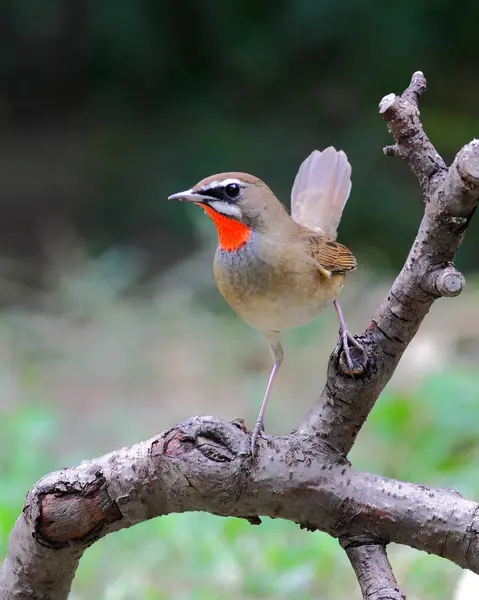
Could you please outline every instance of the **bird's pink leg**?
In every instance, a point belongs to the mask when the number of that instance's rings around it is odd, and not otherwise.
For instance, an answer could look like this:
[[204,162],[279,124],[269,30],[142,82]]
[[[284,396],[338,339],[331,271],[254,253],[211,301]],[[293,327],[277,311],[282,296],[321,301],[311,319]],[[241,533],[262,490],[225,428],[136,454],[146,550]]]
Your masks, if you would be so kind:
[[251,444],[251,453],[254,454],[258,436],[268,438],[264,433],[264,417],[275,379],[278,371],[283,359],[283,350],[280,342],[275,343],[270,343],[270,349],[274,359],[274,364],[270,374],[265,394],[261,406],[255,426],[252,433]]
[[339,301],[336,298],[333,303],[337,314],[340,325],[340,342],[344,351],[346,357],[346,361],[350,370],[354,371],[353,361],[351,357],[350,348],[350,343],[360,349],[364,354],[364,350],[360,343],[354,338],[347,328]]

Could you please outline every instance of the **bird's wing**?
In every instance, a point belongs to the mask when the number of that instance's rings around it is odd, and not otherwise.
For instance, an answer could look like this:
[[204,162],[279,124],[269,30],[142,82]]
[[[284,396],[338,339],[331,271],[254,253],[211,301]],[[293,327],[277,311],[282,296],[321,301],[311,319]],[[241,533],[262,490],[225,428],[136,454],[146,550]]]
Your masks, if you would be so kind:
[[291,199],[291,216],[298,223],[318,233],[324,234],[335,240],[342,212],[351,191],[351,166],[344,151],[338,151],[333,147],[329,147],[322,151],[314,150],[300,166],[293,185]]
[[308,235],[304,233],[304,240],[307,244],[311,255],[317,263],[317,267],[324,275],[328,276],[333,273],[341,273],[355,269],[357,265],[356,259],[350,250],[345,246],[337,242],[326,236],[318,235]]

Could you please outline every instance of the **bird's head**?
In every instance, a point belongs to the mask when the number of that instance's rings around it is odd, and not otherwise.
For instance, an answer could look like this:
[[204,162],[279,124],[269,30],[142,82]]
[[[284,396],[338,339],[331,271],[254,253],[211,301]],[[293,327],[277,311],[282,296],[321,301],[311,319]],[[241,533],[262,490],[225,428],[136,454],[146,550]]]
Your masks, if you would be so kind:
[[285,209],[267,185],[257,177],[245,173],[229,172],[210,176],[202,180],[188,190],[171,195],[168,199],[195,203],[202,207],[214,222],[218,231],[220,248],[224,250],[234,250],[245,244],[253,231],[264,233],[270,223],[274,223],[277,214],[286,214]]

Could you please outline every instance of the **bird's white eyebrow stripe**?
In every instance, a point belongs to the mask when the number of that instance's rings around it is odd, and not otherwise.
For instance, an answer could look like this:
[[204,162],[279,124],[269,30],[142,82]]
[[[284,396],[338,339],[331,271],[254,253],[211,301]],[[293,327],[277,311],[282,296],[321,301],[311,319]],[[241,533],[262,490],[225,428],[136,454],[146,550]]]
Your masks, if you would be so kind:
[[232,217],[241,218],[242,213],[240,208],[236,205],[225,202],[221,200],[215,200],[207,202],[211,207],[219,213]]
[[227,178],[229,179],[216,180],[204,185],[199,191],[205,191],[209,189],[212,189],[220,187],[224,187],[231,184],[236,184],[244,188],[244,182],[238,179],[232,178]]

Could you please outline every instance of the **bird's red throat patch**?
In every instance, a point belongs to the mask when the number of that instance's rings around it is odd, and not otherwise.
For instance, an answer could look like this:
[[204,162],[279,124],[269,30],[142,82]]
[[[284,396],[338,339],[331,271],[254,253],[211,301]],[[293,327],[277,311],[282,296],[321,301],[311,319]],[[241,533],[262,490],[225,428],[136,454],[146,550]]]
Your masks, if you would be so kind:
[[212,220],[217,228],[219,244],[219,248],[224,251],[233,251],[242,247],[249,239],[252,231],[250,227],[233,219],[219,213],[209,206],[205,204],[198,204]]

